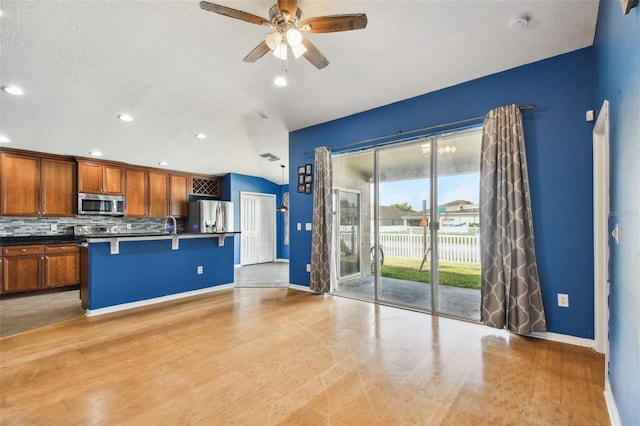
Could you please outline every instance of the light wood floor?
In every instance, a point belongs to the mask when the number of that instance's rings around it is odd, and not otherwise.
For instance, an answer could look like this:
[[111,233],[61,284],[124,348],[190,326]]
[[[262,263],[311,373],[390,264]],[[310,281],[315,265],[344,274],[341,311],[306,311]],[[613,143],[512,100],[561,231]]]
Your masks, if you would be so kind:
[[39,425],[63,425],[294,424],[386,424],[465,425],[469,424],[594,425],[609,424],[603,397],[603,357],[585,348],[514,336],[479,325],[337,297],[318,296],[286,288],[237,288],[111,315],[75,319],[56,325],[0,339],[0,420],[2,424]]

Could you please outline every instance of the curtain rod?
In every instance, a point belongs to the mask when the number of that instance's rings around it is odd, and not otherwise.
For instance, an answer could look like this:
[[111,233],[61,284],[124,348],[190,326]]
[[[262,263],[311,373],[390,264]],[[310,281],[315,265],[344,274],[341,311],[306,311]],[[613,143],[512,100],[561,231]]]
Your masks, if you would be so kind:
[[[486,114],[482,116],[478,116],[457,121],[450,122],[407,131],[399,131],[395,133],[353,142],[335,147],[331,150],[344,148],[384,139],[395,136],[403,136],[435,129],[475,121],[484,118]],[[527,104],[525,105],[519,105],[520,110],[537,110],[537,104]],[[307,151],[302,153],[304,157],[314,153]]]

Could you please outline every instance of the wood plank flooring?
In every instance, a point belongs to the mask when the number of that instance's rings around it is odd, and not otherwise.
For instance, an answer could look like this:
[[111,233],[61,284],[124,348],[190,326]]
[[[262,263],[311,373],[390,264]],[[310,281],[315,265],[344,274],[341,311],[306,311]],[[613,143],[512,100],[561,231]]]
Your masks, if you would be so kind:
[[603,357],[585,348],[516,336],[474,324],[342,298],[316,295],[285,288],[238,288],[104,316],[74,319],[64,323],[0,339],[0,423],[8,425],[86,425],[272,424],[339,425],[369,424],[480,425],[604,425],[609,423],[603,396]]

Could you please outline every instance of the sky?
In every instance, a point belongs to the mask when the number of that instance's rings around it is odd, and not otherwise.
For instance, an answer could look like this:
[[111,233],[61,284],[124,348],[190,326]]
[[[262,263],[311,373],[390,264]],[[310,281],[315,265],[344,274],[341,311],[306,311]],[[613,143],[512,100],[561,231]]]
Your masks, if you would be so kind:
[[[428,209],[430,201],[429,195],[430,191],[430,179],[417,179],[411,180],[387,182],[380,183],[380,205],[384,205],[401,204],[405,202],[409,203],[415,211],[422,211],[422,200],[426,200]],[[479,173],[474,173],[470,174],[445,176],[438,179],[438,205],[457,200],[465,200],[475,203],[479,203]]]

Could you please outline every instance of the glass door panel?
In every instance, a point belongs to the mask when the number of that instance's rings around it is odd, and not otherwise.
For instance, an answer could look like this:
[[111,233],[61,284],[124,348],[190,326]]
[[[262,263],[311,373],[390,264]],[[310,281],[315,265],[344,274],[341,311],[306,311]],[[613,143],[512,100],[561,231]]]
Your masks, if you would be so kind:
[[479,180],[481,129],[476,128],[451,134],[430,136],[404,143],[354,154],[337,155],[333,157],[334,252],[336,279],[334,293],[408,308],[445,314],[479,321],[480,298],[479,199]]
[[431,165],[431,141],[425,139],[412,143],[378,150],[379,199],[378,220],[379,250],[382,255],[377,298],[387,303],[423,310],[431,310],[431,278],[429,264],[429,238],[427,226],[427,210],[430,203]]
[[333,232],[335,268],[337,277],[334,290],[335,293],[370,300],[374,299],[374,276],[372,272],[370,252],[374,239],[372,228],[372,207],[375,197],[375,188],[373,174],[373,166],[374,152],[368,152],[341,156],[334,156],[332,165],[333,173],[333,198],[334,220]]
[[437,255],[431,265],[437,269],[435,293],[436,301],[434,310],[446,314],[473,320],[480,320],[480,285],[479,202],[481,130],[475,130],[437,138],[435,144],[437,156],[436,160],[437,180],[433,220],[439,225],[433,230]]

